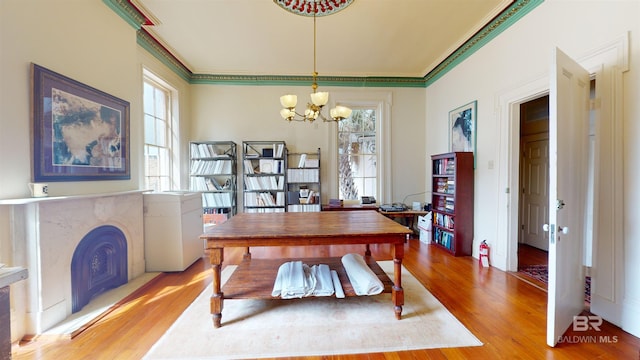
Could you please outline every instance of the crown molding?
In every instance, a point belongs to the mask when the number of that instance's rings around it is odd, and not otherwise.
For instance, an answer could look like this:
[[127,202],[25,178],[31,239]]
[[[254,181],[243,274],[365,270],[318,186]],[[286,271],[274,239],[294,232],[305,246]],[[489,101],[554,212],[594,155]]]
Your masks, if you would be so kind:
[[497,16],[488,24],[479,31],[431,71],[424,76],[425,83],[425,87],[429,86],[449,71],[451,70],[505,30],[514,24],[525,15],[541,4],[545,0],[517,0]]
[[[545,0],[514,0],[513,3],[433,69],[423,77],[350,77],[346,76],[326,77],[318,77],[318,84],[324,86],[367,87],[388,87],[425,88],[429,86],[455,67],[539,5]],[[198,74],[194,73],[156,39],[144,29],[142,25],[152,25],[149,19],[136,7],[128,0],[103,0],[104,3],[137,31],[137,43],[179,76],[190,84],[205,84],[228,85],[269,86],[279,85],[288,86],[308,86],[309,82],[313,80],[311,76],[260,75],[240,75]]]

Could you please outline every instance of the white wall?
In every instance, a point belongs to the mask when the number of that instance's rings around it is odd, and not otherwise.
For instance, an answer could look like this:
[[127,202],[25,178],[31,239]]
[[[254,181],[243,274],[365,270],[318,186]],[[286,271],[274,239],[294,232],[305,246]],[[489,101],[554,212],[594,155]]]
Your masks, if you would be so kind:
[[[311,87],[263,86],[194,85],[192,91],[192,112],[193,118],[191,140],[234,140],[241,148],[242,141],[271,140],[284,140],[291,152],[314,151],[321,147],[322,165],[322,197],[325,202],[330,198],[337,198],[337,173],[331,169],[331,137],[338,124],[319,121],[312,123],[287,122],[279,116],[280,107],[279,96],[293,92],[298,95],[298,108],[302,107],[305,103]],[[321,87],[321,90],[330,92],[330,97],[337,99],[349,99],[355,97],[362,99],[371,98],[375,99],[390,93],[392,99],[390,124],[391,138],[391,170],[392,192],[388,197],[388,201],[402,201],[406,195],[426,190],[424,186],[426,159],[424,135],[424,89],[392,89],[384,88],[376,89],[368,88],[358,89],[339,87]],[[406,201],[423,201],[425,197],[419,198],[414,197]]]
[[[141,132],[141,101],[140,68],[136,66],[137,50],[135,30],[124,23],[122,19],[101,2],[75,0],[57,1],[31,0],[27,1],[2,1],[0,15],[0,35],[1,39],[0,72],[0,170],[0,198],[13,198],[26,197],[30,194],[26,184],[32,180],[31,163],[32,158],[30,100],[31,90],[30,63],[35,63],[85,84],[130,102],[131,122],[131,135],[134,145]],[[49,187],[49,196],[130,190],[138,188],[138,178],[134,175],[130,181],[72,182],[52,182]],[[131,169],[140,169],[140,149],[131,146]]]
[[[502,227],[507,223],[498,217],[507,214],[509,205],[501,202],[505,189],[498,186],[508,182],[504,177],[518,176],[504,172],[508,165],[500,160],[506,158],[501,152],[510,147],[502,142],[500,124],[504,124],[503,114],[498,107],[501,95],[548,77],[552,47],[558,47],[574,58],[579,59],[606,43],[610,42],[626,33],[630,32],[630,71],[623,73],[624,89],[623,117],[624,127],[624,155],[624,197],[629,200],[624,204],[624,238],[618,246],[624,247],[624,267],[624,274],[616,274],[624,298],[615,302],[625,308],[617,319],[609,319],[636,335],[640,333],[640,286],[637,281],[640,271],[636,264],[640,256],[640,247],[636,240],[640,232],[640,226],[636,220],[640,215],[635,201],[640,197],[636,179],[640,168],[639,145],[633,140],[640,135],[640,129],[637,124],[640,117],[638,102],[640,81],[637,74],[640,63],[639,43],[637,39],[640,34],[639,24],[640,1],[570,1],[548,0],[443,77],[427,89],[427,128],[437,131],[440,137],[427,135],[427,153],[444,152],[447,148],[445,119],[449,110],[473,100],[478,100],[477,167],[475,173],[475,230],[474,251],[476,254],[479,242],[485,239],[491,244],[492,262],[504,270],[507,266],[508,242],[515,239],[500,237],[507,232]],[[613,239],[604,237],[595,240],[613,243]],[[598,271],[596,262],[593,270]]]

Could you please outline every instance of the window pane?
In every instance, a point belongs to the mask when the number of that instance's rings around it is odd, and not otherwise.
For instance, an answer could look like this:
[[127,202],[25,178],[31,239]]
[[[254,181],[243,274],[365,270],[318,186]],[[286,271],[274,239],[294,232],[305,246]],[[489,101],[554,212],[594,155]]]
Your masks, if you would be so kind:
[[376,186],[376,178],[365,178],[364,181],[364,185],[363,187],[364,189],[362,193],[362,196],[375,196],[377,187]]
[[151,114],[151,116],[154,112],[153,110],[154,108],[154,100],[153,102],[154,95],[153,88],[149,83],[145,82],[144,85],[143,89],[144,95],[144,113],[147,114]]
[[374,179],[377,175],[376,166],[376,161],[377,159],[375,155],[365,155],[362,157],[364,165],[364,169],[363,176],[366,177],[374,177]]
[[377,163],[376,140],[376,109],[355,109],[350,118],[339,122],[337,149],[339,166],[339,187],[340,197],[344,199],[358,199],[362,196],[377,196]]
[[159,179],[160,185],[160,189],[170,189],[171,187],[170,183],[170,179],[168,176],[164,176]]
[[156,145],[163,147],[167,147],[167,141],[166,143],[167,136],[166,134],[167,130],[166,123],[163,121],[159,119],[155,121],[156,127],[155,126],[156,133],[155,137]]
[[144,118],[145,126],[144,132],[145,136],[145,143],[150,144],[156,144],[155,137],[155,119],[151,116],[147,115],[146,114]]
[[363,178],[354,178],[353,180],[355,188],[357,191],[354,196],[353,199],[359,199],[361,195],[362,197],[364,187]]
[[166,98],[166,93],[160,89],[156,89],[155,98],[155,116],[161,119],[166,119],[167,114],[166,113],[166,105],[167,107]]
[[352,173],[353,176],[358,178],[364,176],[363,168],[363,162],[362,164],[363,157],[361,156],[355,155],[357,156],[351,156],[351,167],[353,172]]
[[169,150],[165,148],[160,148],[158,149],[159,155],[159,172],[158,174],[162,176],[168,176],[170,173],[170,163]]

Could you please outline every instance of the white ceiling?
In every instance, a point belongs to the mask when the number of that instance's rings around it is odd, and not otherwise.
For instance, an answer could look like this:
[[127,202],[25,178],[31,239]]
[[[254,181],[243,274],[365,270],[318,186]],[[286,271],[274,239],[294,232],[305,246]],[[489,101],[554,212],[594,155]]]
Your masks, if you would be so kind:
[[[349,7],[337,13],[317,18],[317,70],[320,76],[395,77],[423,77],[497,15],[511,4],[513,0],[355,0]],[[281,8],[271,0],[130,0],[155,24],[144,27],[194,74],[237,75],[311,75],[313,68],[313,18],[296,15]]]

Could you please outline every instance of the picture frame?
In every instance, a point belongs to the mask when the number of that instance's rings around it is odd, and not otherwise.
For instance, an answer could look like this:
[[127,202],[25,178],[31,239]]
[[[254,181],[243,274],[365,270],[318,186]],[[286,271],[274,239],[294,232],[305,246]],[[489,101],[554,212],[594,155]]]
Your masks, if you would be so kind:
[[130,155],[129,138],[130,106],[128,102],[33,63],[31,69],[33,98],[32,102],[33,176],[35,182],[118,180],[130,179]]
[[477,108],[477,102],[476,100],[449,111],[449,152],[473,152],[474,156],[474,169],[476,162],[476,152]]

